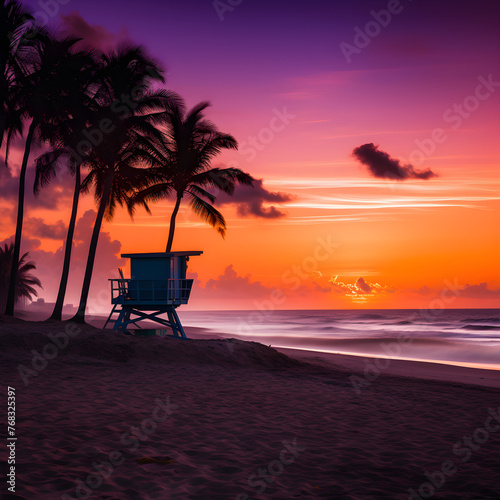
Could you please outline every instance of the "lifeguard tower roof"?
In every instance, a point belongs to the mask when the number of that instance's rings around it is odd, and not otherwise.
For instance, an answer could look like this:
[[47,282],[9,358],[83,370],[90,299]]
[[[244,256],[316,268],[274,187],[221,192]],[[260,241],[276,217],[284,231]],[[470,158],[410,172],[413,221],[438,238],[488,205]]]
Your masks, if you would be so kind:
[[122,258],[160,258],[182,256],[198,256],[202,254],[202,251],[180,251],[178,252],[168,252],[146,253],[122,254],[121,255]]

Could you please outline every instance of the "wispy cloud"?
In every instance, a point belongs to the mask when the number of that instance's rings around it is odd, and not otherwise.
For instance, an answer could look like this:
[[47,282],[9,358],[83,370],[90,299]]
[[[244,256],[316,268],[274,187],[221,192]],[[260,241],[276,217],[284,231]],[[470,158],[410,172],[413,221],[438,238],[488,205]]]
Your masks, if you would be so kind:
[[337,216],[333,215],[321,216],[323,215],[307,216],[300,216],[298,217],[290,216],[285,219],[276,224],[283,225],[301,225],[322,224],[332,222],[370,222],[393,219],[389,216],[380,216],[369,213],[371,214],[359,215],[341,215]]
[[[293,179],[274,179],[267,181],[267,185],[298,194],[298,198],[287,205],[291,211],[290,220],[294,217],[293,209],[328,210],[356,210],[356,214],[343,213],[341,217],[352,217],[356,219],[367,216],[366,211],[370,211],[370,216],[376,215],[372,211],[377,210],[377,216],[387,216],[389,210],[429,208],[433,209],[457,207],[480,210],[488,208],[486,204],[500,200],[498,193],[500,181],[496,179],[471,180],[467,179],[438,179],[431,184],[417,181],[408,181],[404,184],[391,181],[382,182],[376,179],[349,178],[337,179],[326,178],[314,179]],[[316,214],[310,216],[317,218]]]
[[[378,190],[387,189],[388,186],[392,186],[395,182],[389,181],[382,183],[377,179],[356,178],[293,178],[267,179],[266,184],[270,186],[275,186],[284,189],[298,189],[302,190],[313,189],[324,189],[371,188]],[[407,181],[405,184],[397,183],[398,190],[432,191],[453,190],[463,189],[472,190],[482,189],[483,190],[497,192],[500,187],[500,179],[496,178],[468,179],[448,179],[443,178],[434,180],[432,183],[423,183],[416,181]]]
[[309,201],[294,202],[288,205],[289,208],[303,208],[325,210],[346,210],[351,209],[362,210],[408,208],[433,208],[454,207],[471,208],[482,209],[480,205],[468,203],[469,202],[482,202],[496,200],[500,200],[500,197],[487,196],[479,197],[438,197],[414,198],[408,197],[392,198],[354,199],[320,196],[308,196],[303,198]]

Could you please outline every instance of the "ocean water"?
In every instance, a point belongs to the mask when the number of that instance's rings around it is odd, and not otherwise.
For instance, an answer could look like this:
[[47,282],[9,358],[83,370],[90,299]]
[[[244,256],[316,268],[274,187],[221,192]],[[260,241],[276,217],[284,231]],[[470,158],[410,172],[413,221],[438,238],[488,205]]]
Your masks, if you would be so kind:
[[184,326],[202,327],[222,337],[256,341],[267,345],[325,352],[437,362],[458,365],[500,369],[500,309],[405,310],[347,310],[253,311],[184,311],[180,308],[178,313]]

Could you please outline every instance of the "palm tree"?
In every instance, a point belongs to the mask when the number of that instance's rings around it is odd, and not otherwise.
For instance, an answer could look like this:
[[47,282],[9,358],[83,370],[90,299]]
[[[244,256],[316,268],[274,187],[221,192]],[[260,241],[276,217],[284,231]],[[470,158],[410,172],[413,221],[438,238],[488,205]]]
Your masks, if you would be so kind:
[[[33,296],[38,296],[38,291],[33,287],[37,286],[43,288],[39,279],[30,272],[37,268],[34,263],[28,260],[29,252],[27,252],[19,259],[17,273],[17,280],[15,294],[16,301],[23,297],[32,300]],[[11,269],[13,265],[14,247],[14,243],[5,243],[3,248],[0,246],[0,308],[4,309],[6,302],[9,283],[9,277],[11,273]]]
[[[19,130],[23,127],[10,111],[11,102],[9,98],[10,94],[10,89],[13,83],[14,69],[19,66],[22,53],[22,47],[30,42],[25,36],[28,21],[34,20],[31,14],[16,0],[0,0],[0,96],[1,101],[0,106],[0,147],[2,146],[5,134],[9,126],[8,122],[10,118],[14,120],[10,124],[13,130]],[[8,147],[6,153],[6,158],[8,155]]]
[[237,168],[211,168],[211,160],[224,149],[237,149],[237,142],[233,136],[218,131],[216,127],[204,117],[204,110],[211,105],[207,102],[200,103],[187,112],[183,102],[178,102],[167,111],[167,128],[160,140],[149,146],[154,165],[151,169],[160,180],[155,184],[137,192],[131,199],[129,210],[133,214],[134,205],[141,204],[150,212],[146,202],[163,199],[173,194],[176,200],[170,221],[166,252],[170,252],[172,248],[176,219],[183,196],[188,196],[192,210],[225,237],[226,225],[223,215],[212,205],[217,198],[206,189],[212,188],[219,189],[229,194],[233,195],[236,183],[252,186],[253,177]]
[[155,81],[164,82],[161,71],[156,61],[147,56],[141,47],[124,47],[102,55],[101,85],[96,94],[95,98],[100,107],[94,119],[95,128],[89,128],[89,134],[96,130],[98,124],[107,123],[105,138],[93,146],[85,162],[90,171],[82,184],[82,190],[86,192],[93,188],[98,209],[91,239],[78,311],[72,320],[81,323],[85,321],[85,314],[100,230],[104,217],[109,220],[113,217],[116,205],[128,203],[128,193],[133,191],[134,187],[147,185],[146,169],[135,167],[142,160],[147,159],[148,153],[141,148],[142,140],[147,142],[161,136],[155,125],[165,119],[165,110],[178,99],[176,95],[165,90],[151,91],[150,86]]
[[[92,95],[96,65],[92,65],[87,74],[82,75],[81,82],[81,97],[76,104],[74,114],[56,126],[50,141],[52,149],[35,159],[36,173],[34,188],[35,197],[39,194],[41,188],[48,184],[56,175],[60,167],[60,163],[64,163],[67,169],[75,180],[71,213],[64,248],[64,257],[61,277],[56,301],[50,319],[61,320],[69,274],[73,242],[81,188],[81,167],[86,157],[85,153],[79,147],[85,139],[84,130],[91,121],[95,105]],[[80,149],[81,154],[76,153]]]
[[52,150],[40,156],[35,160],[36,172],[34,187],[35,197],[39,194],[40,188],[46,185],[56,174],[59,166],[59,162],[65,160],[68,171],[73,175],[75,179],[71,212],[64,249],[64,257],[61,277],[57,296],[53,311],[49,319],[62,320],[62,313],[69,275],[74,233],[78,211],[79,199],[81,188],[81,165],[82,161],[71,154],[71,148],[70,144],[74,144],[74,140],[80,135],[67,124],[69,133],[59,144],[56,144]]
[[[14,247],[14,263],[18,261],[19,257],[23,222],[24,206],[25,178],[32,143],[42,143],[50,139],[55,129],[56,125],[75,112],[75,103],[78,103],[82,68],[87,68],[89,64],[89,53],[85,51],[74,52],[73,47],[80,40],[73,37],[59,39],[43,33],[34,42],[22,66],[16,69],[15,79],[11,92],[14,97],[16,115],[18,119],[29,122],[28,131],[19,180],[18,209]],[[17,268],[14,264],[10,277],[6,309],[6,314],[13,315],[15,302],[15,288]]]

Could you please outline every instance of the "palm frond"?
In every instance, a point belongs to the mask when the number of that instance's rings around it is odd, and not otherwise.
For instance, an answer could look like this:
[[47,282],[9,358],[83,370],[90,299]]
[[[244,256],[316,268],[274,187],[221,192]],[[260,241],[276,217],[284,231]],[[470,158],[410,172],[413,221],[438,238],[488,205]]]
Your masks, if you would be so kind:
[[186,192],[195,195],[199,197],[204,197],[208,199],[211,203],[214,203],[216,199],[216,196],[200,187],[196,185],[192,184],[186,190]]
[[236,183],[249,186],[253,186],[254,178],[250,175],[237,168],[228,168],[222,169],[218,168],[214,168],[195,175],[191,177],[191,183],[202,186],[206,186],[216,188],[221,190],[228,194],[233,195]]
[[33,189],[35,196],[38,196],[41,188],[46,186],[56,176],[60,159],[65,155],[65,151],[61,149],[55,149],[41,155],[35,159],[35,163],[36,171]]
[[191,199],[189,203],[194,212],[201,218],[210,225],[216,229],[223,238],[225,237],[226,227],[225,219],[221,213],[211,205],[199,197],[192,193],[189,193]]

